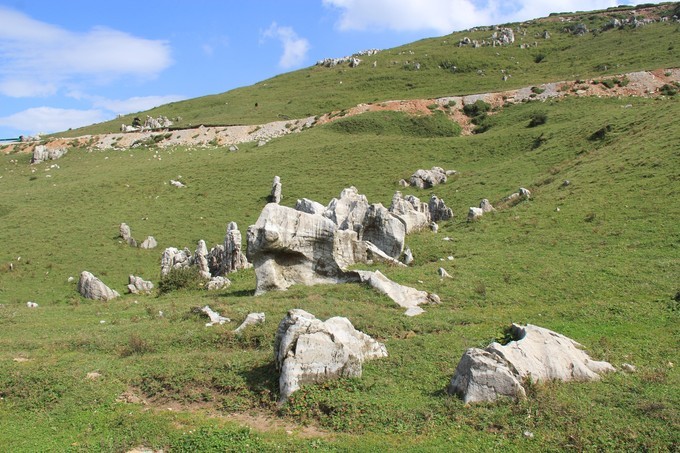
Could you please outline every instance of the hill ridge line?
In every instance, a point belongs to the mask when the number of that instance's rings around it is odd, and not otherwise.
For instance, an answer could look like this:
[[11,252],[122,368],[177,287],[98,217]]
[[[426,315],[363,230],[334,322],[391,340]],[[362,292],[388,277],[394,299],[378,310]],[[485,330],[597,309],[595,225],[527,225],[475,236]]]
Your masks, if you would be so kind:
[[[0,152],[7,154],[15,152],[31,154],[37,145],[43,144],[46,149],[73,148],[84,148],[88,150],[126,150],[152,144],[160,148],[175,146],[222,147],[235,147],[241,143],[256,142],[261,146],[272,139],[293,133],[298,133],[315,126],[326,124],[341,118],[376,111],[397,111],[412,114],[431,114],[437,110],[446,111],[451,119],[461,125],[463,135],[471,135],[473,127],[468,117],[463,114],[463,106],[482,100],[497,109],[502,109],[504,105],[533,101],[543,101],[568,97],[661,97],[660,88],[667,84],[680,82],[680,68],[663,68],[650,71],[639,71],[594,79],[552,82],[530,86],[512,90],[425,99],[393,100],[374,103],[363,103],[347,109],[299,119],[277,121],[256,125],[198,127],[171,131],[165,130],[90,135],[68,138],[55,138],[44,140],[0,145]],[[610,88],[599,82],[619,80]]]

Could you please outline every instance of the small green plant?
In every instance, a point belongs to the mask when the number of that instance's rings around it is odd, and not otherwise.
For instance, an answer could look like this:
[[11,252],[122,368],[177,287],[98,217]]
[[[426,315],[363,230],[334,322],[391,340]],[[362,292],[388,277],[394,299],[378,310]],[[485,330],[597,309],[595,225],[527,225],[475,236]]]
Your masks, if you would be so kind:
[[158,287],[160,295],[173,291],[185,289],[196,289],[202,286],[203,282],[196,267],[185,267],[183,268],[174,268],[161,278]]
[[546,57],[547,56],[543,53],[539,53],[534,56],[534,62],[537,64],[542,62]]
[[463,111],[466,116],[473,118],[481,115],[486,113],[491,109],[491,105],[481,100],[478,100],[471,104],[467,104],[463,107]]
[[531,115],[531,118],[528,127],[534,127],[545,124],[547,122],[548,118],[547,112],[543,111],[539,112],[536,112]]
[[128,357],[134,355],[139,355],[151,352],[153,352],[153,348],[151,346],[146,340],[136,333],[132,333],[129,338],[127,344],[121,349],[120,354],[121,357]]
[[603,86],[604,86],[609,89],[613,88],[615,85],[616,84],[614,80],[610,79],[605,79],[600,82]]
[[537,94],[541,94],[546,91],[545,90],[545,89],[534,86],[531,89],[532,93]]
[[607,135],[612,129],[611,125],[607,124],[593,133],[589,138],[589,140],[594,141],[600,141],[605,139]]
[[437,110],[439,107],[439,105],[435,103],[428,105],[427,108],[432,111]]
[[673,83],[675,84],[665,84],[659,89],[659,93],[663,95],[671,97],[676,95],[678,92],[678,88],[677,83]]

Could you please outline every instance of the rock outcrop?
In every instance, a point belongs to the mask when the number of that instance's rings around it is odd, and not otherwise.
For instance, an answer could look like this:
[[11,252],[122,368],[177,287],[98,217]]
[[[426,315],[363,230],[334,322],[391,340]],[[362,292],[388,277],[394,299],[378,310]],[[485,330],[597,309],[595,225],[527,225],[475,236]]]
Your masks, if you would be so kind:
[[514,340],[504,346],[496,342],[490,344],[486,349],[470,348],[463,355],[447,389],[449,394],[455,394],[462,398],[465,403],[484,401],[492,401],[503,396],[515,398],[525,397],[526,392],[522,383],[528,377],[534,382],[553,380],[568,381],[573,380],[586,381],[599,379],[599,374],[616,370],[609,363],[593,360],[582,350],[582,346],[573,340],[547,329],[532,325],[521,326],[513,324],[509,333]]
[[417,197],[410,195],[403,197],[401,192],[397,191],[394,195],[389,210],[390,213],[398,218],[404,225],[406,230],[405,233],[408,234],[412,232],[421,230],[428,226],[430,222],[430,214],[428,205],[420,201]]
[[487,213],[496,211],[492,204],[490,203],[488,199],[482,199],[479,206],[483,213]]
[[468,213],[467,220],[468,222],[475,221],[482,217],[484,213],[484,211],[480,208],[474,207],[470,207]]
[[65,148],[59,148],[49,149],[44,145],[36,145],[34,148],[33,155],[31,161],[32,164],[37,164],[47,160],[55,160],[60,158],[68,152]]
[[77,286],[78,292],[85,298],[96,300],[107,301],[118,297],[121,295],[107,286],[100,280],[88,271],[83,271],[80,276]]
[[360,281],[367,284],[378,291],[378,292],[387,296],[400,306],[407,309],[406,316],[413,316],[424,312],[420,305],[432,303],[439,303],[439,298],[436,294],[431,294],[425,291],[419,290],[399,284],[389,279],[379,271],[356,271],[360,278]]
[[127,286],[128,291],[133,294],[150,294],[154,287],[153,282],[149,281],[143,280],[143,278],[138,276],[129,275],[129,283]]
[[410,178],[410,185],[423,189],[430,188],[447,181],[447,172],[443,168],[434,166],[431,170],[418,169]]
[[148,236],[139,246],[140,248],[145,249],[151,249],[155,248],[159,245],[158,244],[156,240],[153,236]]
[[279,384],[280,401],[284,401],[303,385],[321,382],[342,377],[361,377],[363,361],[388,356],[384,344],[378,342],[367,335],[355,329],[347,318],[333,317],[324,322],[304,310],[295,309],[289,311],[286,317],[281,321],[277,330],[274,346],[274,356],[276,367],[280,372]]
[[444,221],[453,219],[454,215],[452,209],[446,206],[444,200],[439,198],[435,195],[432,195],[428,203],[428,208],[430,216],[432,222]]
[[230,222],[227,226],[224,242],[223,251],[222,272],[225,274],[231,273],[243,269],[251,267],[245,255],[242,251],[242,236],[237,226],[236,222]]
[[247,327],[255,325],[264,323],[266,318],[265,313],[259,312],[261,313],[249,313],[243,322],[234,331],[234,333],[239,334],[247,328]]
[[199,310],[210,318],[210,322],[206,323],[205,326],[210,327],[216,324],[221,325],[231,321],[230,319],[220,315],[219,313],[213,310],[207,305]]
[[322,204],[306,198],[302,198],[297,200],[296,204],[295,209],[299,211],[304,212],[311,214],[316,214],[323,215],[326,208]]
[[281,201],[282,191],[282,185],[279,176],[275,176],[273,182],[269,198],[269,202],[274,203],[278,203]]
[[125,223],[121,223],[119,227],[119,237],[120,237],[129,245],[133,247],[137,247],[137,242],[132,236],[130,227]]

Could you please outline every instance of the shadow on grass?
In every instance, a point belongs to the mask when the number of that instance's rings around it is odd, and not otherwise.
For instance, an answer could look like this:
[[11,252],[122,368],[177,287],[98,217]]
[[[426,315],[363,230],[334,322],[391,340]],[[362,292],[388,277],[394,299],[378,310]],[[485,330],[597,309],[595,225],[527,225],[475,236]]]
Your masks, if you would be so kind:
[[278,383],[279,373],[276,371],[274,361],[262,365],[240,371],[239,373],[246,381],[249,389],[253,392],[258,394],[267,393],[274,397],[278,396],[279,387]]

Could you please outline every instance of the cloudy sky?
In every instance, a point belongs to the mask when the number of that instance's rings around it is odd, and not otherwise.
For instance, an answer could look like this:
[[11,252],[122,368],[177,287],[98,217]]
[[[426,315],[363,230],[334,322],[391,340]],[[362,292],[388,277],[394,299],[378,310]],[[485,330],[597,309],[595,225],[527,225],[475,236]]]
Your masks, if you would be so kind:
[[111,119],[120,114],[135,112],[173,101],[222,92],[259,81],[277,74],[312,65],[319,59],[344,56],[367,48],[389,48],[427,37],[439,36],[478,25],[489,25],[546,16],[552,12],[590,10],[637,2],[625,0],[253,0],[134,1],[124,0],[100,2],[89,0],[0,0],[0,138],[16,137],[21,134],[49,133]]

